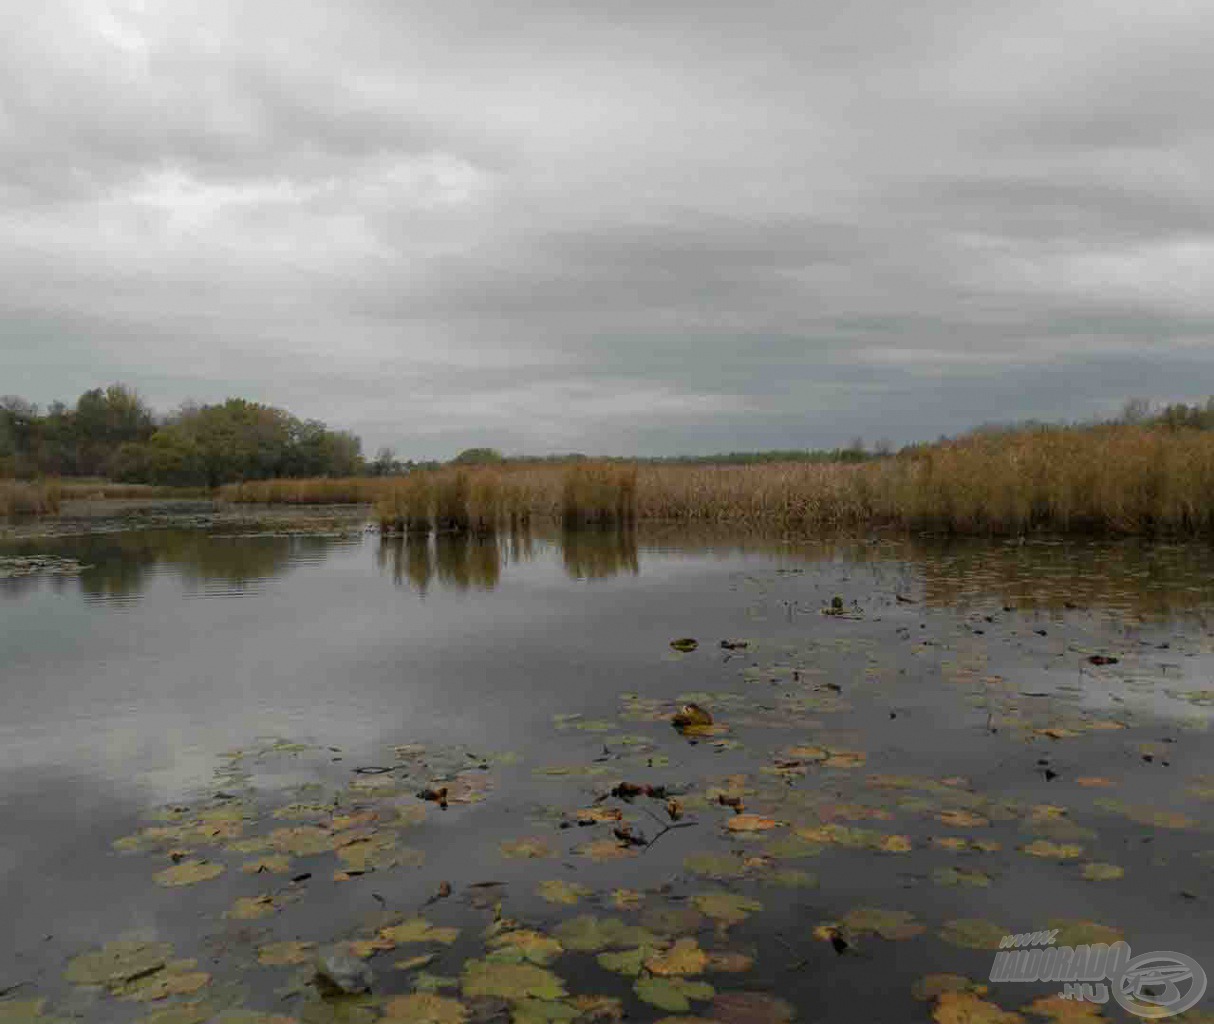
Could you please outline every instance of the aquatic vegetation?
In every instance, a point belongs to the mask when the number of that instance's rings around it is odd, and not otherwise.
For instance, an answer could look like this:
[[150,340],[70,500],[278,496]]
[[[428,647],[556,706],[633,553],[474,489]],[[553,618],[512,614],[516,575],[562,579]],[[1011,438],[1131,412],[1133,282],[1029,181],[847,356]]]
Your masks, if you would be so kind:
[[59,512],[63,498],[63,486],[57,482],[26,482],[0,479],[0,516],[27,515],[45,515]]
[[[98,999],[149,1000],[156,1021],[270,1020],[244,1003],[277,1007],[296,1021],[385,1021],[462,1024],[496,1014],[521,1022],[587,1024],[676,1013],[727,1024],[784,1024],[813,1010],[865,1012],[864,995],[845,979],[859,958],[888,973],[912,964],[971,970],[1012,933],[987,914],[1029,933],[1046,922],[1026,920],[1020,895],[1049,878],[1051,925],[1072,942],[1107,942],[1121,930],[1086,918],[1125,920],[1114,910],[1134,886],[1168,885],[1172,872],[1198,878],[1210,860],[1199,855],[1210,810],[1208,766],[1178,759],[1186,733],[1144,728],[1126,709],[1087,706],[1078,688],[1046,696],[1045,684],[1001,677],[991,654],[996,623],[976,615],[954,621],[897,606],[887,585],[883,615],[901,611],[922,631],[883,647],[871,638],[902,623],[818,615],[820,596],[841,588],[829,584],[804,604],[804,618],[774,638],[753,620],[755,640],[723,648],[706,629],[693,654],[670,653],[677,623],[660,622],[627,658],[650,661],[656,671],[579,706],[565,689],[529,713],[527,750],[516,756],[390,734],[360,753],[269,737],[224,755],[211,787],[151,813],[114,845],[140,884],[198,927],[189,944],[119,947],[74,969]],[[912,1017],[957,1023],[1016,1018],[964,974],[897,975]],[[1141,671],[1142,655],[1119,638],[1118,663],[1100,666],[1106,689]],[[1169,804],[1152,804],[1133,773],[1158,772],[1175,757]],[[1069,683],[1094,646],[1068,638],[1053,676]],[[423,538],[428,551],[455,538],[464,550],[483,541],[472,528],[462,537]],[[353,985],[324,987],[325,958],[353,978]],[[1137,803],[1109,800],[1108,764]],[[1019,619],[1002,634],[1010,643],[1037,643]],[[926,737],[924,707],[950,724]],[[1047,1018],[1054,1004],[1037,1001],[1022,1012]],[[959,754],[936,737],[958,737]],[[407,550],[416,537],[386,540]]]

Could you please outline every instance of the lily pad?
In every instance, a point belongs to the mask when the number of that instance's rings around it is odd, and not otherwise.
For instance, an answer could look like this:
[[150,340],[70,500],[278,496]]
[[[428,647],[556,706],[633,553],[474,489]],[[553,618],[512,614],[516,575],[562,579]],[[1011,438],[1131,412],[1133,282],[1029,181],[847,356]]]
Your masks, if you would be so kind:
[[98,950],[80,955],[70,962],[65,973],[65,979],[75,985],[115,986],[141,975],[161,969],[168,963],[172,953],[172,947],[166,943],[134,942],[119,941],[110,943]]
[[944,941],[960,947],[974,949],[998,949],[1001,939],[1010,932],[1006,927],[981,919],[954,919],[944,922],[939,934]]
[[702,974],[708,964],[708,957],[694,938],[681,938],[669,950],[653,953],[644,962],[645,969],[655,975],[665,976]]
[[591,895],[593,891],[585,886],[560,880],[548,880],[540,882],[537,888],[538,895],[547,902],[559,905],[576,905],[581,899]]
[[641,1000],[659,1008],[674,1012],[683,1012],[691,1009],[691,1000],[702,1001],[712,999],[715,994],[715,989],[707,983],[690,981],[680,977],[643,977],[634,982],[634,991]]
[[762,904],[757,901],[723,890],[696,895],[693,899],[693,903],[698,910],[720,924],[726,926],[737,924],[747,919],[751,913],[762,910]]
[[416,993],[391,999],[384,1007],[384,1016],[380,1019],[387,1024],[463,1024],[468,1018],[467,1009],[460,1001],[431,993]]
[[217,877],[224,872],[224,866],[215,862],[196,860],[184,860],[156,873],[153,877],[157,884],[168,887],[191,885]]
[[381,929],[380,936],[386,940],[397,945],[417,943],[438,943],[450,946],[459,935],[459,927],[436,927],[422,917],[415,917],[398,924]]
[[465,962],[461,985],[464,995],[471,998],[482,996],[514,1000],[530,998],[549,1000],[560,1000],[567,994],[561,979],[550,971],[532,964],[515,964],[478,960]]

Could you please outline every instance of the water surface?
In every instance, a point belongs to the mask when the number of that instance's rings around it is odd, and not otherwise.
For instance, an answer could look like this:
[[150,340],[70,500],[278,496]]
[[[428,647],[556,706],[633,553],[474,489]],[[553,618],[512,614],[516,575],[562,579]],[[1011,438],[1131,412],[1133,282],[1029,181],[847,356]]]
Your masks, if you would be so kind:
[[[1214,970],[1208,924],[1214,758],[1209,750],[1214,555],[1207,546],[1056,542],[951,544],[876,538],[805,543],[680,531],[379,539],[355,521],[230,522],[200,518],[5,541],[0,553],[66,560],[0,579],[0,649],[3,653],[0,790],[7,823],[0,841],[0,986],[91,1020],[142,1020],[150,1007],[64,984],[63,967],[80,953],[119,938],[167,941],[214,975],[207,989],[168,1004],[243,1005],[318,1021],[338,1011],[301,985],[307,969],[257,967],[257,946],[285,937],[317,942],[375,934],[382,914],[409,914],[447,881],[454,892],[425,913],[463,931],[427,968],[393,969],[401,950],[374,956],[377,1000],[453,976],[484,953],[485,891],[511,916],[547,934],[578,913],[643,922],[665,943],[694,936],[702,948],[752,956],[750,971],[703,975],[717,990],[778,994],[805,1020],[929,1020],[931,1006],[910,996],[916,979],[937,971],[984,979],[994,954],[947,942],[951,921],[977,919],[1020,933],[1062,918],[1120,930],[1135,951],[1182,950]],[[161,808],[176,822],[236,802],[245,837],[293,823],[269,812],[288,803],[343,813],[405,806],[426,816],[399,834],[410,857],[351,875],[331,853],[297,856],[285,877],[246,875],[233,837],[179,855],[225,865],[223,876],[186,887],[156,886],[152,875],[173,863],[167,848],[113,849]],[[572,992],[617,997],[633,1019],[656,1019],[668,1012],[636,998],[633,978],[602,969],[592,951],[568,951],[549,965]],[[859,908],[905,911],[922,932],[896,941],[865,930]],[[612,824],[577,825],[577,810],[614,807],[651,846],[623,847]],[[679,736],[668,719],[688,699],[709,710],[720,728],[700,737]],[[729,925],[696,909],[715,891],[762,905]],[[280,903],[263,919],[225,918],[235,899],[270,891]],[[1002,983],[990,996],[1012,1010],[1060,986]],[[737,794],[770,828],[733,830],[719,794]],[[586,887],[576,907],[537,898],[544,879]],[[667,788],[665,798],[624,801],[607,795],[621,781]],[[415,793],[446,784],[453,798],[445,811]],[[826,924],[848,939],[843,955],[812,932]],[[1090,882],[1091,864],[1123,868],[1124,878]],[[708,999],[691,1001],[691,1013],[729,1015]],[[616,907],[615,890],[636,890],[637,907]],[[669,646],[683,636],[699,641],[690,654]]]

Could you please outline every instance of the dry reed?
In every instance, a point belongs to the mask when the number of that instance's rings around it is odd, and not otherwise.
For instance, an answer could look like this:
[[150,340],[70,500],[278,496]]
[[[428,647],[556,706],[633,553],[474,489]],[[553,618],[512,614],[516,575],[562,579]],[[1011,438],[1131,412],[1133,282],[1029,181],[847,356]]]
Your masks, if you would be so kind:
[[1121,534],[1214,534],[1214,431],[1134,425],[1111,425],[1091,428],[1048,428],[978,435],[903,451],[898,456],[857,464],[792,463],[718,466],[587,462],[568,464],[508,464],[497,467],[419,471],[402,478],[258,482],[225,488],[221,494],[230,501],[373,501],[384,529],[439,529],[485,533],[535,517],[574,526],[664,521],[773,527],[789,531],[891,527],[975,535],[1016,535],[1039,531]]
[[0,514],[5,516],[31,514],[37,515],[58,513],[63,498],[62,489],[57,481],[38,481],[30,482],[7,480],[0,480]]

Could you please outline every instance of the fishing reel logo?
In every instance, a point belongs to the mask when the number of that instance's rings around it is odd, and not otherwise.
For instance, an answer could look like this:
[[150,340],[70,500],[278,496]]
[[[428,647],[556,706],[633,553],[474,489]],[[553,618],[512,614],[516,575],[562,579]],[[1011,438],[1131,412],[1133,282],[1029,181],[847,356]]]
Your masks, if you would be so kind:
[[1130,960],[1120,975],[1110,978],[1113,998],[1126,1010],[1143,1018],[1160,1019],[1176,1015],[1196,1005],[1205,993],[1207,980],[1204,970],[1193,958],[1171,951],[1159,951],[1140,955]]
[[1192,957],[1172,951],[1157,951],[1133,957],[1129,946],[1123,941],[1075,946],[1054,946],[1057,931],[1005,936],[990,975],[990,981],[1037,982],[1059,981],[1063,983],[1062,999],[1103,1004],[1111,998],[1127,1011],[1145,1019],[1160,1020],[1180,1014],[1196,1005],[1206,993],[1207,978],[1204,970]]

